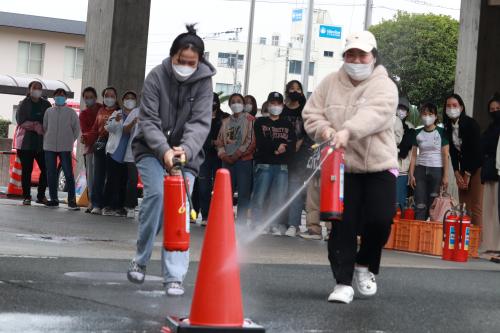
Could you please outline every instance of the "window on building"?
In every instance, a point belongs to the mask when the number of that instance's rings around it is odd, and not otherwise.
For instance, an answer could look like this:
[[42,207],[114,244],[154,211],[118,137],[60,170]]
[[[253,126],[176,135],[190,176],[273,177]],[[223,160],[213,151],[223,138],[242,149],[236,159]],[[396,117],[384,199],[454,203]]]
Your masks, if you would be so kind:
[[230,95],[234,92],[235,92],[234,86],[233,84],[217,83],[216,82],[215,92],[217,93],[221,93],[222,91],[222,95]]
[[259,44],[264,45],[266,45],[267,41],[267,38],[263,37],[260,37],[259,42]]
[[42,75],[43,70],[44,50],[45,45],[40,43],[36,43],[21,41],[19,41],[18,47],[18,51],[17,72],[23,74],[33,74]]
[[82,77],[83,66],[84,56],[84,48],[70,47],[66,46],[65,49],[65,60],[64,75],[66,78],[81,79]]
[[324,51],[324,57],[332,57],[334,56],[334,52],[332,51]]
[[272,45],[275,46],[279,46],[280,36],[276,35],[273,35],[272,38]]
[[209,61],[209,59],[210,53],[208,52],[204,52],[204,59],[208,61]]
[[309,76],[314,76],[314,72],[315,64],[314,62],[309,62]]
[[290,60],[289,65],[289,73],[292,74],[296,74],[300,75],[301,73],[302,62],[300,61],[294,60]]
[[243,68],[244,59],[244,55],[240,54],[232,53],[225,53],[219,52],[218,55],[218,67],[235,68],[236,58],[237,57],[238,58],[237,63],[237,68],[241,69],[242,68]]

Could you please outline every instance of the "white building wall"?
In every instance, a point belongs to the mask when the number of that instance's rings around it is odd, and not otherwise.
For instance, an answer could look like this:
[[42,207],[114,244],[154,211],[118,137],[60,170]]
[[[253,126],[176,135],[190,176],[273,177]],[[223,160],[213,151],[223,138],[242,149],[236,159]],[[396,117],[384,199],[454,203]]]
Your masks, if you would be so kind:
[[[53,80],[60,80],[66,83],[75,94],[74,100],[79,102],[81,93],[81,79],[76,79],[68,78],[64,76],[64,62],[65,46],[84,48],[84,36],[25,29],[6,27],[0,27],[0,47],[1,53],[0,70],[0,74],[6,75]],[[29,75],[17,73],[18,47],[19,41],[26,41],[45,44],[42,75]],[[24,97],[20,96],[0,94],[0,117],[4,119],[12,120],[12,107],[17,104]]]

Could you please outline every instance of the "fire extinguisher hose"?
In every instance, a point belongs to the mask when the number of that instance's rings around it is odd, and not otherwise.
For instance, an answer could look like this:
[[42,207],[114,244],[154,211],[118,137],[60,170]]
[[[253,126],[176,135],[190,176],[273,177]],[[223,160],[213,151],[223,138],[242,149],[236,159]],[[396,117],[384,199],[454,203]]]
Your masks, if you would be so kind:
[[189,204],[190,208],[190,216],[191,220],[196,220],[197,218],[197,214],[194,208],[189,190],[188,184],[183,165],[186,163],[182,160],[177,158],[174,158],[173,162],[174,166],[174,168],[178,168],[180,170],[182,178],[183,178],[185,189]]

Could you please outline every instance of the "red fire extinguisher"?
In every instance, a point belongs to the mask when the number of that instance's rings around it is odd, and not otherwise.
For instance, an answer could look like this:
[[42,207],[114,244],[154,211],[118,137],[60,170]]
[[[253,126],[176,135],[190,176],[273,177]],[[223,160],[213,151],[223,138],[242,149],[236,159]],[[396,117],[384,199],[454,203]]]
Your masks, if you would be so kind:
[[[164,210],[163,233],[163,246],[168,251],[186,251],[189,249],[190,235],[190,216],[189,212],[192,206],[190,197],[188,194],[188,183],[186,178],[180,161],[174,160],[174,168],[181,171],[181,175],[173,175],[167,174],[164,178]],[[191,210],[191,214],[196,220],[196,213]]]
[[321,150],[321,161],[323,161],[321,169],[320,192],[321,190],[320,201],[320,219],[324,221],[338,221],[342,219],[344,207],[344,149],[335,149],[331,146],[327,146]]
[[411,202],[409,197],[407,200],[407,206],[403,211],[402,213],[403,219],[412,220],[416,219],[415,218],[415,211],[413,207],[414,207],[412,203],[413,203],[413,200],[411,200]]
[[468,259],[468,255],[470,240],[470,232],[471,218],[466,213],[464,207],[459,211],[455,210],[451,210],[446,213],[443,220],[443,248],[442,259],[444,260],[460,262],[466,262]]

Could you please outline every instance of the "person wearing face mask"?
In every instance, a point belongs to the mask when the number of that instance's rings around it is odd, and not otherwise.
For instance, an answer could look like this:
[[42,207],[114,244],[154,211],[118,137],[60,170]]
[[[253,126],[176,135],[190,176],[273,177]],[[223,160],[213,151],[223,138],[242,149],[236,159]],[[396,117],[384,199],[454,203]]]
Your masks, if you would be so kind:
[[[256,119],[254,126],[256,141],[255,166],[255,180],[252,198],[252,216],[253,224],[257,225],[264,222],[263,210],[266,198],[269,198],[269,206],[272,210],[285,204],[288,184],[288,168],[289,158],[293,155],[296,143],[295,134],[295,130],[289,121],[281,117],[283,109],[283,96],[277,92],[269,93],[268,100],[270,116]],[[280,224],[279,218],[274,221],[270,232],[275,235],[281,235]]]
[[[97,102],[97,93],[94,87],[88,87],[83,90],[82,96],[86,107],[79,115],[81,132],[82,132],[80,140],[84,147],[83,154],[86,173],[88,196],[91,197],[94,177],[93,150],[93,146],[90,142],[89,133],[90,133],[96,118],[98,110],[103,106]],[[89,214],[92,210],[92,205],[89,201],[89,206],[85,212]]]
[[251,95],[248,95],[244,97],[245,103],[244,107],[244,111],[250,114],[254,117],[256,117],[257,111],[257,103],[255,97]]
[[[314,142],[307,136],[304,128],[304,124],[302,116],[302,111],[306,100],[303,91],[302,84],[296,80],[289,81],[285,88],[286,103],[282,114],[282,118],[288,120],[292,125],[295,131],[295,135],[297,140],[295,149],[292,153],[294,158],[289,159],[288,188],[288,197],[292,197],[302,185],[306,177],[307,165],[308,158],[310,157],[309,148]],[[285,233],[288,237],[295,237],[301,223],[302,210],[305,208],[306,194],[304,190],[302,193],[293,200],[287,211],[287,225],[289,226]]]
[[107,121],[104,127],[109,134],[106,146],[106,174],[108,175],[104,189],[104,197],[108,198],[109,202],[109,206],[116,216],[127,216],[133,218],[135,209],[137,205],[137,172],[133,158],[130,144],[132,132],[137,122],[138,111],[137,107],[137,94],[133,91],[129,90],[124,93],[122,97],[122,108],[113,112]]
[[[163,179],[167,171],[173,174],[179,171],[174,167],[174,158],[186,161],[184,168],[189,187],[189,192],[192,193],[194,181],[204,160],[203,145],[210,131],[213,99],[212,78],[216,72],[214,68],[204,57],[205,48],[203,40],[197,35],[193,25],[187,25],[188,31],[177,36],[170,47],[170,56],[152,70],[146,78],[141,96],[141,102],[136,132],[132,142],[132,150],[144,188],[144,195],[139,211],[138,237],[136,254],[129,267],[127,277],[132,283],[143,283],[146,272],[146,266],[151,256],[156,236],[163,224]],[[162,246],[162,269],[167,296],[179,296],[184,294],[183,281],[189,267],[189,251],[179,252],[166,251]],[[185,211],[189,212],[191,208],[187,207]]]
[[16,152],[20,160],[22,169],[22,176],[21,180],[23,193],[23,205],[31,205],[31,176],[33,169],[33,163],[36,160],[40,170],[37,198],[36,202],[46,204],[47,200],[45,195],[47,184],[45,161],[43,149],[43,120],[46,110],[52,106],[48,101],[42,98],[42,84],[38,81],[31,81],[28,86],[28,95],[20,103],[17,110],[16,117],[17,126],[16,133],[15,146]]
[[410,185],[415,191],[414,195],[416,207],[415,210],[415,219],[425,221],[429,216],[429,209],[435,198],[439,195],[440,189],[446,190],[448,185],[448,169],[449,143],[444,131],[441,127],[436,126],[437,120],[437,107],[431,103],[426,103],[421,106],[420,113],[421,119],[424,127],[417,129],[414,136],[409,175]]
[[213,95],[212,116],[212,120],[209,134],[204,144],[203,148],[205,155],[205,159],[200,168],[199,176],[197,180],[199,185],[198,192],[198,196],[202,218],[201,225],[206,227],[211,199],[211,195],[215,178],[216,171],[221,167],[221,161],[217,155],[217,137],[219,133],[224,113],[220,108],[220,100],[218,94],[214,93]]
[[91,129],[87,134],[85,140],[86,144],[92,146],[93,152],[94,176],[90,200],[93,208],[90,213],[98,215],[115,215],[114,211],[109,208],[109,197],[104,196],[104,190],[107,179],[109,175],[106,172],[106,146],[109,134],[105,127],[108,119],[119,107],[117,100],[117,90],[113,87],[107,87],[102,92],[103,104],[98,111],[93,125]]
[[471,214],[473,224],[480,226],[482,225],[482,210],[483,186],[481,183],[481,166],[482,158],[480,148],[480,129],[478,124],[473,118],[466,115],[465,106],[461,97],[457,94],[450,94],[445,100],[444,110],[445,109],[444,121],[445,131],[450,144],[450,155],[455,177],[459,192],[459,200],[461,204],[465,203],[467,209]]
[[262,104],[260,112],[260,116],[258,117],[267,117],[269,116],[269,112],[267,106],[268,106],[268,102],[267,101]]
[[415,134],[414,125],[407,120],[410,106],[408,99],[405,97],[400,97],[397,110],[396,115],[402,126],[402,135],[399,141],[396,139],[398,149],[398,153],[399,175],[397,181],[397,196],[396,205],[399,207],[405,207],[407,201],[409,180],[408,174],[411,160],[411,151]]
[[68,206],[70,210],[80,210],[76,203],[75,190],[75,183],[72,166],[72,153],[74,143],[80,135],[80,126],[78,116],[74,110],[66,105],[67,95],[65,89],[59,88],[54,91],[55,106],[48,109],[45,113],[43,120],[43,128],[45,133],[43,145],[45,153],[45,162],[47,169],[47,175],[50,198],[46,205],[50,207],[55,207],[59,206],[58,193],[58,180],[57,159],[59,158],[66,181],[68,189]]
[[228,103],[233,113],[229,118],[223,120],[218,137],[218,155],[222,162],[222,166],[230,171],[232,179],[233,191],[238,191],[238,200],[237,221],[241,224],[246,224],[248,215],[252,187],[253,169],[253,156],[255,149],[255,138],[253,126],[255,119],[252,115],[244,112],[244,98],[241,94],[235,93],[229,97]]
[[491,123],[481,137],[482,168],[481,169],[481,181],[484,185],[483,210],[482,242],[479,250],[488,256],[495,255],[500,255],[500,249],[499,188],[498,183],[499,179],[498,170],[500,169],[497,165],[497,149],[499,141],[500,131],[500,93],[495,93],[493,97],[489,100],[487,107],[487,112],[491,119]]
[[[395,213],[396,183],[398,163],[393,124],[394,115],[398,102],[398,92],[396,86],[378,59],[376,38],[368,30],[348,36],[343,54],[344,64],[339,70],[326,76],[315,90],[304,107],[303,114],[305,130],[316,142],[330,142],[336,149],[345,147],[344,206],[343,219],[339,222],[333,222],[328,244],[329,261],[337,284],[327,300],[331,302],[350,303],[354,295],[353,282],[359,294],[372,297],[377,291],[375,276],[379,272],[382,249],[389,236],[393,217]],[[362,228],[361,243],[357,251],[357,233]]]

